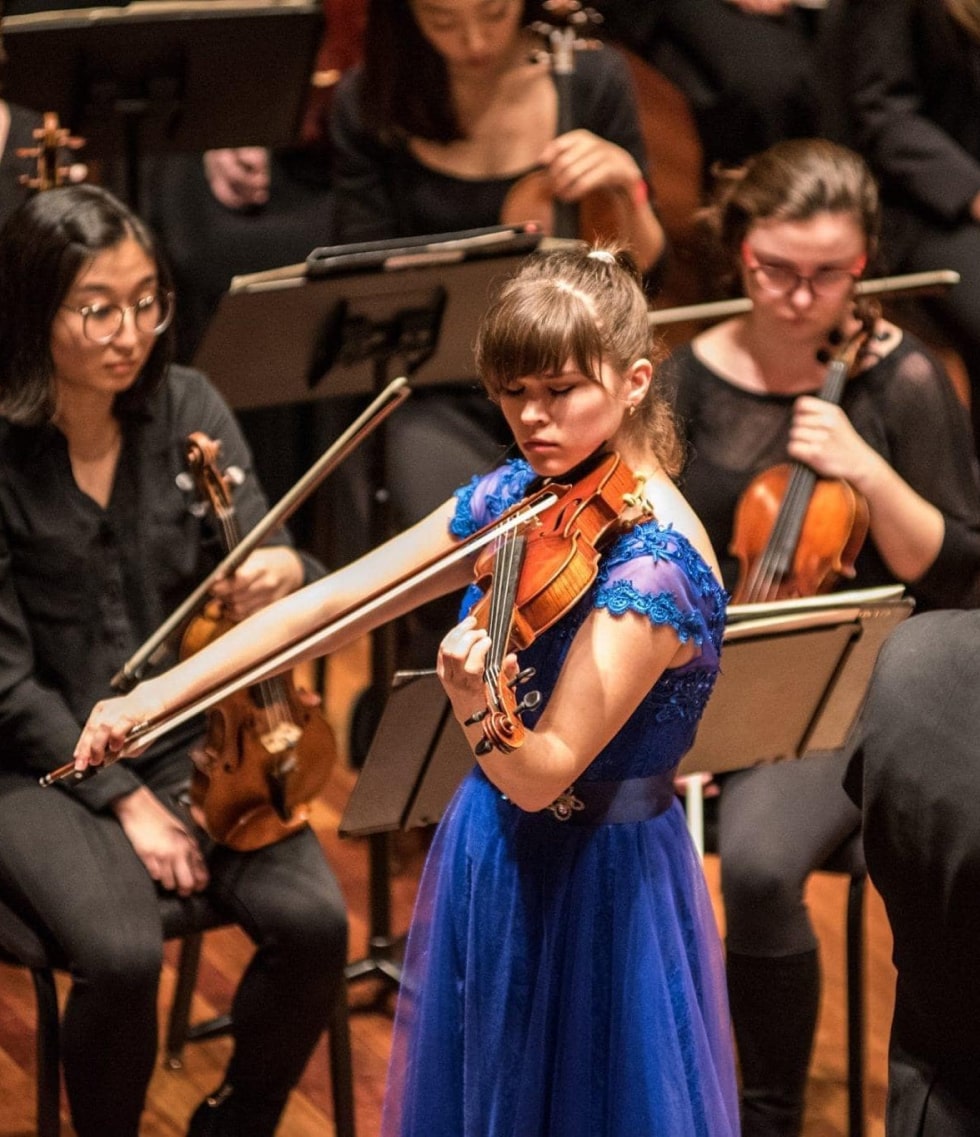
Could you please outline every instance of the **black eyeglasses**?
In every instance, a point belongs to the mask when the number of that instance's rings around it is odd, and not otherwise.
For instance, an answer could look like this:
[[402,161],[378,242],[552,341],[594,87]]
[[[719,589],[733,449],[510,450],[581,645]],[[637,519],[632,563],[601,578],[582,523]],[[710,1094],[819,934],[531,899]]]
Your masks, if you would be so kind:
[[78,308],[65,304],[61,306],[82,316],[82,331],[86,338],[93,342],[104,345],[110,343],[122,329],[127,313],[132,312],[136,329],[143,334],[157,336],[166,330],[172,321],[174,310],[173,294],[169,292],[149,293],[131,305],[125,306],[111,304],[95,303]]
[[759,262],[746,243],[742,245],[742,260],[762,289],[773,294],[787,296],[793,294],[805,283],[814,296],[833,296],[859,279],[866,263],[866,257],[862,255],[852,268],[826,267],[819,268],[812,274],[806,275],[789,266]]

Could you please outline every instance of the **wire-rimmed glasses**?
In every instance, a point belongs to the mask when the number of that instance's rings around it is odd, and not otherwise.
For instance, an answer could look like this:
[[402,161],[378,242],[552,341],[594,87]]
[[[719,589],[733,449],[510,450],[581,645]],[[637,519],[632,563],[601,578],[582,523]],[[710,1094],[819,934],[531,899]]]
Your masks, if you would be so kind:
[[63,308],[81,315],[83,335],[92,342],[103,345],[110,343],[121,331],[127,314],[132,312],[135,328],[143,334],[157,336],[168,328],[173,318],[174,310],[173,293],[168,291],[155,291],[142,297],[133,304],[124,306],[99,302],[79,307],[62,304]]

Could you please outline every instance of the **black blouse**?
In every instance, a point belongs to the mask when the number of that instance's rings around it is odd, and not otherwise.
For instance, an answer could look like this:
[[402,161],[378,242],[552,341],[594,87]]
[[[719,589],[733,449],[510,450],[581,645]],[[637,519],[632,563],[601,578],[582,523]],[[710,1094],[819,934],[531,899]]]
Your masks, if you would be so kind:
[[[939,508],[946,520],[945,540],[935,563],[919,581],[905,582],[921,607],[973,606],[980,603],[980,485],[968,419],[941,364],[919,340],[905,332],[901,343],[887,356],[849,380],[841,404],[859,434],[924,498]],[[787,461],[786,449],[795,396],[760,394],[737,387],[704,365],[689,344],[678,348],[662,366],[661,374],[673,401],[689,453],[680,486],[706,527],[721,563],[725,585],[732,590],[737,580],[738,562],[730,552],[736,505],[752,478],[764,469]],[[841,581],[841,588],[865,588],[896,582],[869,538],[857,558],[855,579]]]
[[[466,179],[439,172],[417,160],[406,145],[385,145],[364,128],[360,108],[364,93],[361,67],[348,71],[337,90],[332,117],[332,140],[334,148],[334,186],[337,214],[337,239],[344,243],[443,233],[498,224],[505,196],[522,174],[492,179]],[[624,59],[613,48],[579,54],[573,78],[572,97],[575,124],[627,150],[645,174],[647,164],[634,93]]]
[[[266,514],[266,500],[253,474],[250,453],[229,408],[202,374],[175,366],[144,411],[123,421],[123,445],[108,507],[104,509],[75,485],[65,437],[54,427],[23,428],[0,419],[0,768],[43,773],[69,761],[81,727],[96,701],[111,694],[110,679],[225,555],[214,525],[191,510],[195,498],[177,486],[177,476],[186,468],[185,439],[198,429],[221,441],[221,464],[238,466],[246,475],[233,500],[243,534]],[[140,785],[139,763],[153,761],[154,747],[142,758],[113,765],[73,789],[95,810]],[[201,728],[197,723],[159,743],[159,751],[182,745]],[[307,580],[323,573],[315,561],[303,558]],[[270,534],[268,544],[289,544],[288,533]]]

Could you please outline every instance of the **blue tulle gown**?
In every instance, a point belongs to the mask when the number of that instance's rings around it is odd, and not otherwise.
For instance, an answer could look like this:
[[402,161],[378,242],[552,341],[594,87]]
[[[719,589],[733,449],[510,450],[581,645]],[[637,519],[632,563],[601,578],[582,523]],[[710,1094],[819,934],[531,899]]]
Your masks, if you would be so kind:
[[[689,747],[716,675],[724,620],[724,593],[697,552],[681,534],[650,521],[617,538],[603,556],[598,580],[577,608],[521,655],[521,664],[538,669],[533,685],[547,696],[578,626],[593,607],[641,613],[702,648],[696,660],[661,677],[636,712],[576,783],[568,821],[546,810],[531,815],[513,806],[476,767],[463,781],[438,828],[419,887],[399,1002],[382,1131],[385,1137],[724,1137],[738,1133],[737,1094],[720,942],[702,870],[672,789],[671,773]],[[524,462],[512,462],[459,491],[453,533],[468,536],[524,496],[533,474]]]

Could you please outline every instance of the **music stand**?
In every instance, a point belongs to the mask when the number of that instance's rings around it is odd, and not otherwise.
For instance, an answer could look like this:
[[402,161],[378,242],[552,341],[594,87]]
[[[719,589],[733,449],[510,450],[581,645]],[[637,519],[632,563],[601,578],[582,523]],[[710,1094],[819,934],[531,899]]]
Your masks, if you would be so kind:
[[98,7],[10,16],[1,22],[7,58],[4,74],[4,97],[37,110],[57,111],[61,125],[86,139],[86,153],[100,160],[123,159],[126,201],[138,211],[140,161],[144,154],[250,145],[276,147],[293,140],[300,122],[322,26],[321,5],[314,0],[192,0],[182,3],[165,0],[139,0],[124,7]]
[[472,346],[493,282],[512,271],[531,250],[560,243],[544,239],[532,225],[501,226],[406,240],[375,242],[313,251],[306,263],[234,278],[222,299],[195,355],[194,365],[206,373],[234,407],[242,409],[309,401],[332,395],[375,394],[392,378],[385,373],[393,360],[401,358],[414,386],[476,380]]
[[689,826],[699,851],[703,851],[703,782],[699,775],[723,773],[763,763],[802,758],[810,753],[842,748],[860,709],[880,647],[890,632],[912,612],[913,604],[899,585],[874,589],[846,591],[793,601],[733,606],[728,609],[721,673],[703,716],[693,746],[681,762],[677,775],[687,777],[686,804]]
[[454,791],[474,763],[474,756],[462,731],[451,712],[449,702],[434,670],[396,671],[385,708],[362,769],[348,800],[339,828],[340,836],[365,836],[432,825],[440,819]]
[[[778,760],[799,759],[813,752],[842,747],[859,712],[880,647],[893,628],[910,614],[913,605],[900,587],[885,587],[773,604],[733,606],[726,624],[722,668],[692,748],[679,765],[678,775],[718,773]],[[357,836],[412,828],[437,822],[461,780],[475,760],[434,671],[397,672],[389,701],[340,823],[340,835]],[[693,836],[700,849],[699,817],[688,814]],[[687,799],[696,798],[697,779],[692,776]]]

